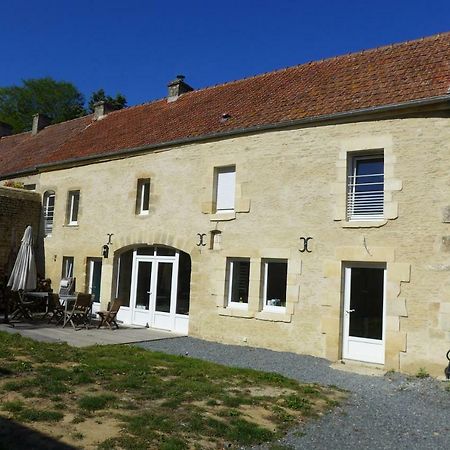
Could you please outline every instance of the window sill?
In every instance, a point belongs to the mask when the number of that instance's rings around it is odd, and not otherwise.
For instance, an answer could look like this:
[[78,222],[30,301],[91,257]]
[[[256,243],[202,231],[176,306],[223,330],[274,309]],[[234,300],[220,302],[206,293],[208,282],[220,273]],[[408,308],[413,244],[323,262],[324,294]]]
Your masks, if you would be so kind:
[[225,308],[222,307],[218,309],[219,315],[222,316],[236,317],[245,318],[253,318],[255,313],[248,311],[248,308],[234,307],[230,305],[231,306],[229,306]]
[[65,224],[64,227],[71,228],[79,228],[79,224],[77,223],[67,223],[69,224]]
[[383,226],[387,224],[389,220],[385,219],[376,219],[378,220],[362,221],[357,221],[357,220],[342,222],[342,228],[378,228]]
[[276,322],[281,322],[290,323],[292,319],[291,315],[286,313],[285,311],[281,312],[274,312],[266,310],[265,310],[258,312],[255,316],[256,319],[261,320]]
[[234,211],[232,212],[222,212],[215,213],[210,215],[210,221],[226,221],[235,220],[236,218],[236,212]]

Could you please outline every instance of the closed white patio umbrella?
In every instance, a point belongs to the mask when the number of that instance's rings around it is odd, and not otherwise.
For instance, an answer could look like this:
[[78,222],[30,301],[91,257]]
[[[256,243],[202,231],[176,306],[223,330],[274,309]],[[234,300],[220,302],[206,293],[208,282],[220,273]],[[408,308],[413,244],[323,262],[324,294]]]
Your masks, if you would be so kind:
[[35,289],[37,281],[36,267],[33,247],[32,228],[29,224],[25,230],[13,269],[7,285],[11,288],[12,291],[18,291],[18,292]]

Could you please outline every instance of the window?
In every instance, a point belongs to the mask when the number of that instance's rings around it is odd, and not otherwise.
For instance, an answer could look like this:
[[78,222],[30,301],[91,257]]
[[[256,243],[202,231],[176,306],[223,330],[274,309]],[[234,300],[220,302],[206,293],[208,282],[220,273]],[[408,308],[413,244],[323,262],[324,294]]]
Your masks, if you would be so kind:
[[150,179],[148,178],[146,179],[138,179],[137,192],[136,210],[136,214],[143,215],[149,214],[150,189]]
[[235,206],[235,177],[236,173],[235,166],[225,167],[217,168],[215,172],[215,198],[216,212],[219,213],[234,212]]
[[78,223],[79,202],[80,200],[80,191],[69,191],[68,200],[68,219],[67,221],[68,225],[77,225]]
[[55,193],[52,191],[48,191],[44,193],[43,202],[43,210],[44,228],[44,232],[45,236],[51,236],[53,227],[54,216],[55,198]]
[[72,256],[63,256],[62,265],[62,272],[61,277],[64,278],[69,278],[73,277],[74,269],[74,257]]
[[263,260],[262,267],[262,277],[263,283],[262,287],[263,295],[263,310],[281,311],[285,309],[286,303],[287,275],[287,267],[288,265],[286,260]]
[[247,307],[248,303],[249,285],[249,281],[250,263],[249,259],[227,259],[227,297],[228,305],[232,306]]
[[383,155],[374,155],[370,156],[354,156],[349,162],[349,170],[347,190],[347,220],[372,220],[383,219],[384,209],[384,159]]

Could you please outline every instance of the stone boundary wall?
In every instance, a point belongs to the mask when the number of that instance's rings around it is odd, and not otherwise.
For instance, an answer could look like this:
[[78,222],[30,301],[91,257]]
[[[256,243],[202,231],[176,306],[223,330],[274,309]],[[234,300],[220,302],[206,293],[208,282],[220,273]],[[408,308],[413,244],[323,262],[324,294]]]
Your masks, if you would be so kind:
[[0,277],[9,276],[11,270],[25,229],[27,225],[33,226],[33,235],[37,257],[38,269],[43,266],[42,256],[43,241],[41,238],[41,197],[38,193],[20,189],[0,187]]

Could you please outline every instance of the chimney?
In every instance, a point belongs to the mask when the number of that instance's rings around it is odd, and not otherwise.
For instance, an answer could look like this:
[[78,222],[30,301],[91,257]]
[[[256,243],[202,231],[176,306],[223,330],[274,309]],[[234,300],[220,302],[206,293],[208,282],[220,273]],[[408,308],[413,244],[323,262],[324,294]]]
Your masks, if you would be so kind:
[[0,121],[0,138],[3,137],[8,136],[12,134],[12,126],[4,122]]
[[35,135],[40,131],[51,123],[51,119],[45,115],[43,114],[38,113],[33,115],[32,131],[32,135]]
[[177,75],[176,79],[168,84],[168,96],[167,101],[170,102],[176,101],[180,95],[195,90],[190,86],[184,82],[185,76],[183,75]]
[[100,120],[102,119],[108,114],[116,109],[111,103],[102,100],[94,104],[94,120]]

